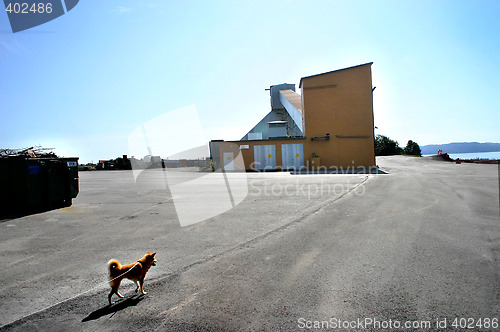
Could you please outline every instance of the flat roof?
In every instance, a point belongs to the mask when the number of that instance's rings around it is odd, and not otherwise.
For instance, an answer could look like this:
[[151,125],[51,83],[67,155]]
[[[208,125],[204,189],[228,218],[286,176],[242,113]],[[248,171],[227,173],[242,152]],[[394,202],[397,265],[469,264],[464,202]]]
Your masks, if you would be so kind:
[[299,88],[301,88],[302,84],[302,80],[322,75],[329,74],[335,72],[344,70],[351,69],[362,66],[371,65],[373,64],[373,62],[369,62],[369,63],[362,64],[345,68],[340,69],[327,72],[313,75],[305,77],[302,77],[299,84]]

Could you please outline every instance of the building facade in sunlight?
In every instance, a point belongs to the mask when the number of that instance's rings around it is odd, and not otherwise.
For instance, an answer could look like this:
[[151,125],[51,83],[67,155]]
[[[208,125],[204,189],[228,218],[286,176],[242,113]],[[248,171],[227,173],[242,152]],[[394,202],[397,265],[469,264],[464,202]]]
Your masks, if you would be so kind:
[[283,84],[271,86],[269,90],[271,97],[271,111],[239,141],[210,141],[210,153],[216,170],[233,171],[298,170],[302,169],[369,168],[375,166],[374,139],[374,128],[371,68],[372,62],[364,64],[302,78],[299,85],[300,95],[295,91],[295,84]]

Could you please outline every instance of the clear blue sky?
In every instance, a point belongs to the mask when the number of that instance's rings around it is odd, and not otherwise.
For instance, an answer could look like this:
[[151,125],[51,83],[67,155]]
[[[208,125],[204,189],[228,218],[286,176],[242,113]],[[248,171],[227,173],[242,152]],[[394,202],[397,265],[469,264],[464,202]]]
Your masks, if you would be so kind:
[[500,142],[500,1],[317,1],[313,0],[219,1],[170,1],[84,0],[68,13],[46,24],[15,34],[11,31],[5,11],[0,12],[0,147],[17,148],[38,145],[56,148],[56,153],[67,156],[79,156],[82,163],[117,157],[128,153],[128,137],[137,126],[169,111],[194,104],[207,139],[239,139],[270,111],[268,86],[285,82],[298,84],[302,77],[373,61],[374,109],[376,132],[393,138],[404,146],[410,138],[421,145],[462,141]]

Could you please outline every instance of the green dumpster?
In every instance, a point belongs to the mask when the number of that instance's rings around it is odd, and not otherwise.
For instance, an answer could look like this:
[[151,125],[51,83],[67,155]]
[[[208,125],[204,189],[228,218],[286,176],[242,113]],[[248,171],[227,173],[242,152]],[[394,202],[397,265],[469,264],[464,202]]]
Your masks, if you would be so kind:
[[3,211],[10,211],[14,210],[20,212],[26,211],[35,208],[53,208],[67,206],[71,206],[73,198],[77,197],[79,191],[78,176],[78,158],[33,158],[22,156],[12,156],[14,157],[0,158],[0,205]]

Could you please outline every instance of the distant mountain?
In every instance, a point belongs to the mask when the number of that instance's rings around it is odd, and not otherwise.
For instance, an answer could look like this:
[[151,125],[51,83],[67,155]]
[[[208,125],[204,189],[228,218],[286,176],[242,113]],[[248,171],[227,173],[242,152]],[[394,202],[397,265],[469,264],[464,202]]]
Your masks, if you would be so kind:
[[421,146],[421,150],[422,154],[437,154],[439,149],[446,153],[452,154],[459,153],[465,153],[488,152],[493,152],[500,151],[500,143],[489,143],[467,142],[463,142],[459,143],[437,144]]

